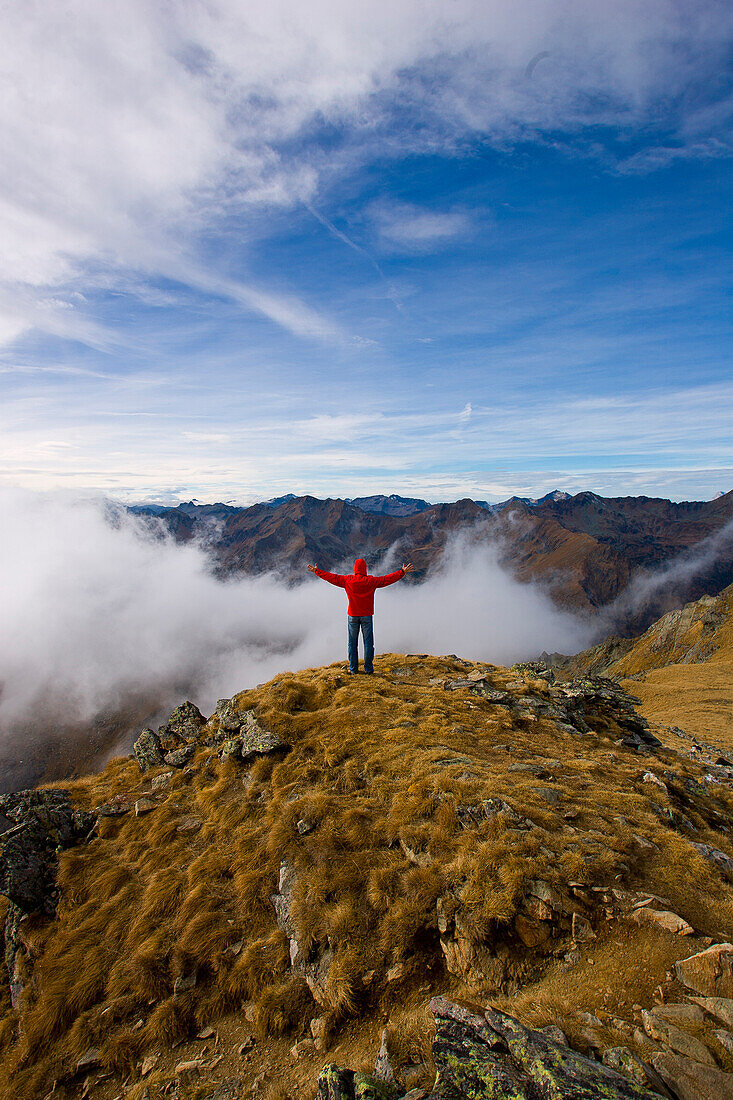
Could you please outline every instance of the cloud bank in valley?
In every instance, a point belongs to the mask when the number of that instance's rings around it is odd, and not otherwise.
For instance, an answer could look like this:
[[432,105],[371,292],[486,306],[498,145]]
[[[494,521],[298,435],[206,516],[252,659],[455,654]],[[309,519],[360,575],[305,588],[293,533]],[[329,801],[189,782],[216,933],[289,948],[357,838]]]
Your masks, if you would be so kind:
[[[0,729],[6,756],[21,729],[41,739],[52,725],[90,722],[101,713],[124,710],[131,699],[155,699],[162,710],[189,695],[208,714],[219,697],[231,695],[279,673],[342,660],[345,656],[345,593],[310,577],[292,587],[273,575],[222,580],[213,576],[211,554],[201,545],[178,545],[144,521],[104,502],[8,490],[1,498],[6,533],[0,545],[0,596],[4,610],[0,630]],[[453,542],[440,567],[421,585],[400,584],[377,594],[376,642],[378,651],[449,653],[503,663],[537,655],[543,648],[575,651],[590,641],[589,626],[557,608],[539,587],[518,584],[497,564],[496,549],[463,537]]]
[[622,628],[634,629],[649,621],[650,617],[657,618],[699,596],[692,588],[693,582],[709,577],[711,571],[720,563],[730,559],[733,548],[733,520],[729,520],[726,524],[703,539],[689,547],[655,569],[639,569],[631,578],[628,585],[612,603],[603,609],[600,620],[603,634]]

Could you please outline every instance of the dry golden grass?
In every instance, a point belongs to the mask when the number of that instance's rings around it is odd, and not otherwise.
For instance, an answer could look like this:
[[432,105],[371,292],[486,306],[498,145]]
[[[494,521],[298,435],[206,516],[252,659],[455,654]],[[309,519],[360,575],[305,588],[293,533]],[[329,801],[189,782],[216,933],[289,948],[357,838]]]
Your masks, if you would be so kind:
[[[733,660],[728,652],[720,652],[702,665],[674,664],[661,669],[654,669],[631,681],[622,681],[624,686],[641,700],[640,710],[650,722],[667,727],[677,727],[724,753],[733,753]],[[684,748],[684,742],[678,741],[679,747]]]
[[[723,752],[733,752],[733,585],[713,599],[706,597],[662,618],[637,639],[625,655],[605,665],[602,673],[620,680],[625,688],[641,700],[641,711],[650,722],[663,727],[677,727]],[[597,651],[591,650],[573,659],[572,669],[581,671],[597,660]],[[684,749],[686,740],[671,736],[669,743]]]
[[[19,1028],[4,992],[0,1025],[0,1088],[18,1100],[43,1095],[90,1046],[100,1046],[103,1067],[134,1085],[140,1059],[240,1010],[245,1002],[259,1036],[308,1035],[308,1020],[322,1014],[340,1030],[354,1013],[367,1021],[405,1009],[394,1057],[429,1059],[429,1018],[424,1005],[430,989],[462,989],[445,971],[438,939],[436,903],[439,896],[459,912],[466,936],[505,954],[510,982],[537,981],[538,1007],[593,1000],[602,983],[610,1000],[624,1001],[627,985],[618,975],[645,949],[657,983],[672,958],[692,951],[692,944],[669,937],[652,950],[649,933],[632,926],[603,958],[604,940],[593,946],[597,968],[567,976],[553,962],[557,941],[527,952],[512,929],[529,880],[639,887],[661,894],[704,935],[733,935],[733,895],[689,844],[660,817],[666,807],[684,812],[700,829],[696,838],[733,852],[733,847],[708,825],[713,797],[690,794],[683,780],[700,778],[700,768],[664,751],[651,761],[614,744],[620,730],[598,713],[594,734],[578,740],[546,719],[521,719],[465,690],[449,692],[429,679],[452,679],[479,670],[496,686],[518,696],[550,696],[548,685],[512,671],[448,658],[380,657],[375,677],[347,678],[337,666],[288,674],[236,698],[243,709],[256,708],[262,722],[292,743],[287,755],[261,758],[251,768],[217,760],[215,747],[201,747],[189,766],[153,796],[158,805],[145,817],[103,818],[97,839],[61,855],[59,919],[39,922],[31,934],[35,959]],[[292,913],[302,950],[334,948],[324,1006],[317,1006],[303,978],[291,969],[287,938],[277,927],[272,901],[282,859],[297,868]],[[103,772],[68,784],[79,804],[90,808],[121,792],[151,793],[150,776],[141,776],[134,759],[114,759]],[[519,831],[502,815],[465,827],[459,809],[501,797],[535,825]],[[650,765],[667,781],[668,794],[641,781]],[[196,972],[196,988],[174,997],[173,982]],[[509,769],[516,763],[544,765],[551,778]],[[731,816],[731,795],[715,791],[717,812]],[[560,793],[559,806],[548,804],[540,790],[549,786]],[[386,971],[400,964],[403,979],[389,983]],[[640,835],[657,844],[651,856],[637,843]],[[193,819],[202,823],[197,831],[180,830]],[[520,997],[511,1010],[530,1011]]]

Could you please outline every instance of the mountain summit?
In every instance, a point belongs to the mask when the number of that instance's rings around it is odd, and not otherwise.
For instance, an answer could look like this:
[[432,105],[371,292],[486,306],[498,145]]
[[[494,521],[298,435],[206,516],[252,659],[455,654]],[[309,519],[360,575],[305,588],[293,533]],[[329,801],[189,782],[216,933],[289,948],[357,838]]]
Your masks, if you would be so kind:
[[[676,1094],[728,1096],[733,1085],[733,1062],[723,1021],[733,1001],[733,852],[728,831],[733,801],[730,762],[670,749],[618,683],[591,677],[559,681],[544,665],[501,667],[448,657],[383,654],[373,676],[347,678],[339,665],[290,673],[219,703],[208,719],[187,701],[157,730],[142,730],[132,756],[113,759],[100,774],[70,781],[64,790],[3,796],[0,853],[8,976],[0,1030],[2,1094],[28,1100],[63,1088],[66,1097],[231,1097],[262,1091],[273,1098],[318,1092],[326,1100],[360,1096],[396,1100],[416,1088],[437,1099],[538,1095],[535,1074],[582,1077],[584,1093],[552,1093],[640,1100],[689,1080],[699,1089]],[[524,1082],[523,1091],[498,1092],[497,1081]],[[481,1047],[481,1085],[470,1084]]]

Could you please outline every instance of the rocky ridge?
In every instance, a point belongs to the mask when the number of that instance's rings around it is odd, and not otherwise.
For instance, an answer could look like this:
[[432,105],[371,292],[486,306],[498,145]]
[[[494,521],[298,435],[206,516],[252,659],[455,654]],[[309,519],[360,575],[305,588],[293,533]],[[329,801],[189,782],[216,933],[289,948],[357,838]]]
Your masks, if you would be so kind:
[[54,917],[58,900],[57,873],[59,853],[82,839],[88,839],[96,827],[96,815],[73,806],[68,790],[43,791],[31,790],[0,796],[0,894],[7,899],[4,932],[4,953],[12,1008],[17,1009],[25,986],[25,976],[30,966],[30,952],[24,937],[24,929],[30,916]]
[[[33,798],[83,815],[73,830],[64,816],[36,847],[49,856],[41,899],[24,937],[25,982],[2,1024],[5,1085],[19,1097],[56,1082],[69,1098],[91,1090],[102,1100],[143,1084],[149,1095],[243,1095],[265,1074],[309,1073],[312,1082],[342,1034],[384,1011],[396,1018],[421,988],[435,995],[436,1045],[422,1047],[415,1063],[393,1055],[399,1024],[386,1036],[383,1061],[393,1059],[391,1097],[410,1093],[477,1096],[640,1096],[650,1089],[686,1100],[725,1094],[733,1068],[729,1046],[733,912],[731,901],[730,768],[686,759],[666,747],[635,709],[635,699],[614,682],[591,676],[562,682],[540,664],[504,669],[459,659],[385,656],[376,677],[347,680],[338,667],[285,676],[219,704],[208,720],[188,701],[158,731],[142,731],[133,754],[64,792],[29,792],[13,809],[16,824],[33,822]],[[546,1079],[547,1059],[517,1053],[530,1040],[549,1056],[565,1050],[555,1092],[542,1092],[531,1066]],[[467,1049],[484,1041],[480,1093],[471,1065],[460,1068],[454,1046]],[[53,974],[61,974],[72,1017],[52,1008],[47,990]],[[614,1083],[617,1093],[568,1091],[571,1073],[593,1082]],[[337,1087],[346,1095],[372,1095],[348,1072]],[[480,1014],[461,1020],[456,995],[481,1004]],[[103,928],[106,963],[89,958]],[[583,975],[595,966],[599,976],[582,994]],[[286,1064],[279,1063],[278,1035],[287,1035]],[[553,990],[579,985],[568,1004]],[[488,1070],[515,1090],[502,1093]],[[650,974],[633,968],[648,954]],[[608,987],[598,1004],[587,990]],[[541,1040],[533,1037],[544,1027],[558,1030]],[[630,974],[617,974],[620,957]]]
[[610,638],[584,652],[571,657],[542,654],[547,666],[574,676],[591,674],[609,676],[616,679],[639,676],[672,665],[693,665],[708,662],[718,654],[725,657],[733,647],[733,584],[715,596],[706,595],[664,615],[637,638]]

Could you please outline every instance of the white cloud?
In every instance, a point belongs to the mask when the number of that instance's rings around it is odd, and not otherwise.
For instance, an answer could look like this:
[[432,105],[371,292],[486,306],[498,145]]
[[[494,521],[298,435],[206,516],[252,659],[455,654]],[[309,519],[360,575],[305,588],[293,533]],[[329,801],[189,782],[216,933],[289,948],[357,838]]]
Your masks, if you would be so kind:
[[381,202],[371,204],[369,215],[374,223],[382,246],[403,251],[432,251],[457,238],[465,236],[470,231],[471,221],[465,211],[443,212],[422,209],[410,204]]
[[[0,18],[4,68],[0,128],[3,179],[0,197],[0,286],[46,297],[48,288],[84,289],[90,263],[126,278],[130,270],[186,278],[201,287],[213,276],[196,256],[199,234],[217,228],[219,216],[235,210],[244,218],[242,248],[246,261],[246,217],[261,218],[263,209],[311,202],[340,175],[366,158],[414,151],[445,152],[473,135],[501,145],[549,130],[575,134],[588,124],[622,125],[627,132],[652,120],[666,128],[693,156],[720,155],[723,105],[696,100],[690,89],[712,88],[709,77],[723,61],[733,22],[733,8],[719,0],[695,4],[666,0],[624,0],[611,6],[579,0],[526,0],[517,7],[502,0],[376,0],[368,5],[352,0],[243,4],[237,0],[168,4],[153,0],[121,0],[113,5],[81,0],[58,6],[30,0],[3,6]],[[280,287],[253,284],[219,284],[245,307],[300,335],[339,338],[334,325]],[[395,248],[433,245],[466,230],[462,214],[413,212],[383,228]],[[12,339],[29,326],[47,328],[57,320],[12,305],[0,319],[0,338]],[[344,153],[332,156],[312,138],[322,123],[351,133]],[[82,340],[93,335],[81,322],[59,334]],[[669,155],[651,150],[635,162],[648,168]],[[527,66],[540,52],[547,55],[530,73]]]
[[[178,486],[183,497],[261,499],[291,491],[344,497],[391,490],[432,499],[500,498],[515,494],[537,496],[551,488],[696,497],[729,488],[733,456],[729,428],[733,418],[733,385],[714,385],[578,399],[545,394],[498,397],[490,406],[473,400],[462,408],[416,406],[409,391],[398,406],[380,395],[361,412],[307,416],[297,402],[275,416],[252,409],[248,389],[224,411],[216,391],[207,405],[205,393],[192,404],[186,387],[171,387],[166,376],[97,377],[93,374],[66,375],[49,373],[42,394],[37,394],[32,375],[18,374],[16,395],[5,400],[0,452],[0,481],[42,490],[70,486],[128,498],[164,494]],[[69,444],[63,453],[50,454],[45,445],[49,437]],[[80,403],[94,410],[93,415],[79,416]]]
[[[211,573],[211,562],[203,548],[154,538],[144,521],[110,511],[103,501],[13,492],[0,497],[6,532],[0,544],[0,749],[17,759],[34,743],[48,738],[47,730],[115,711],[144,698],[169,709],[189,692],[207,715],[218,697],[227,696],[283,671],[338,661],[344,657],[346,611],[343,592],[314,580],[292,588],[270,576],[217,580]],[[590,638],[588,628],[571,614],[557,609],[539,587],[519,584],[498,566],[496,548],[456,539],[441,569],[425,586],[394,588],[378,595],[377,642],[380,650],[451,652],[501,662],[539,654],[542,648],[572,650]]]

